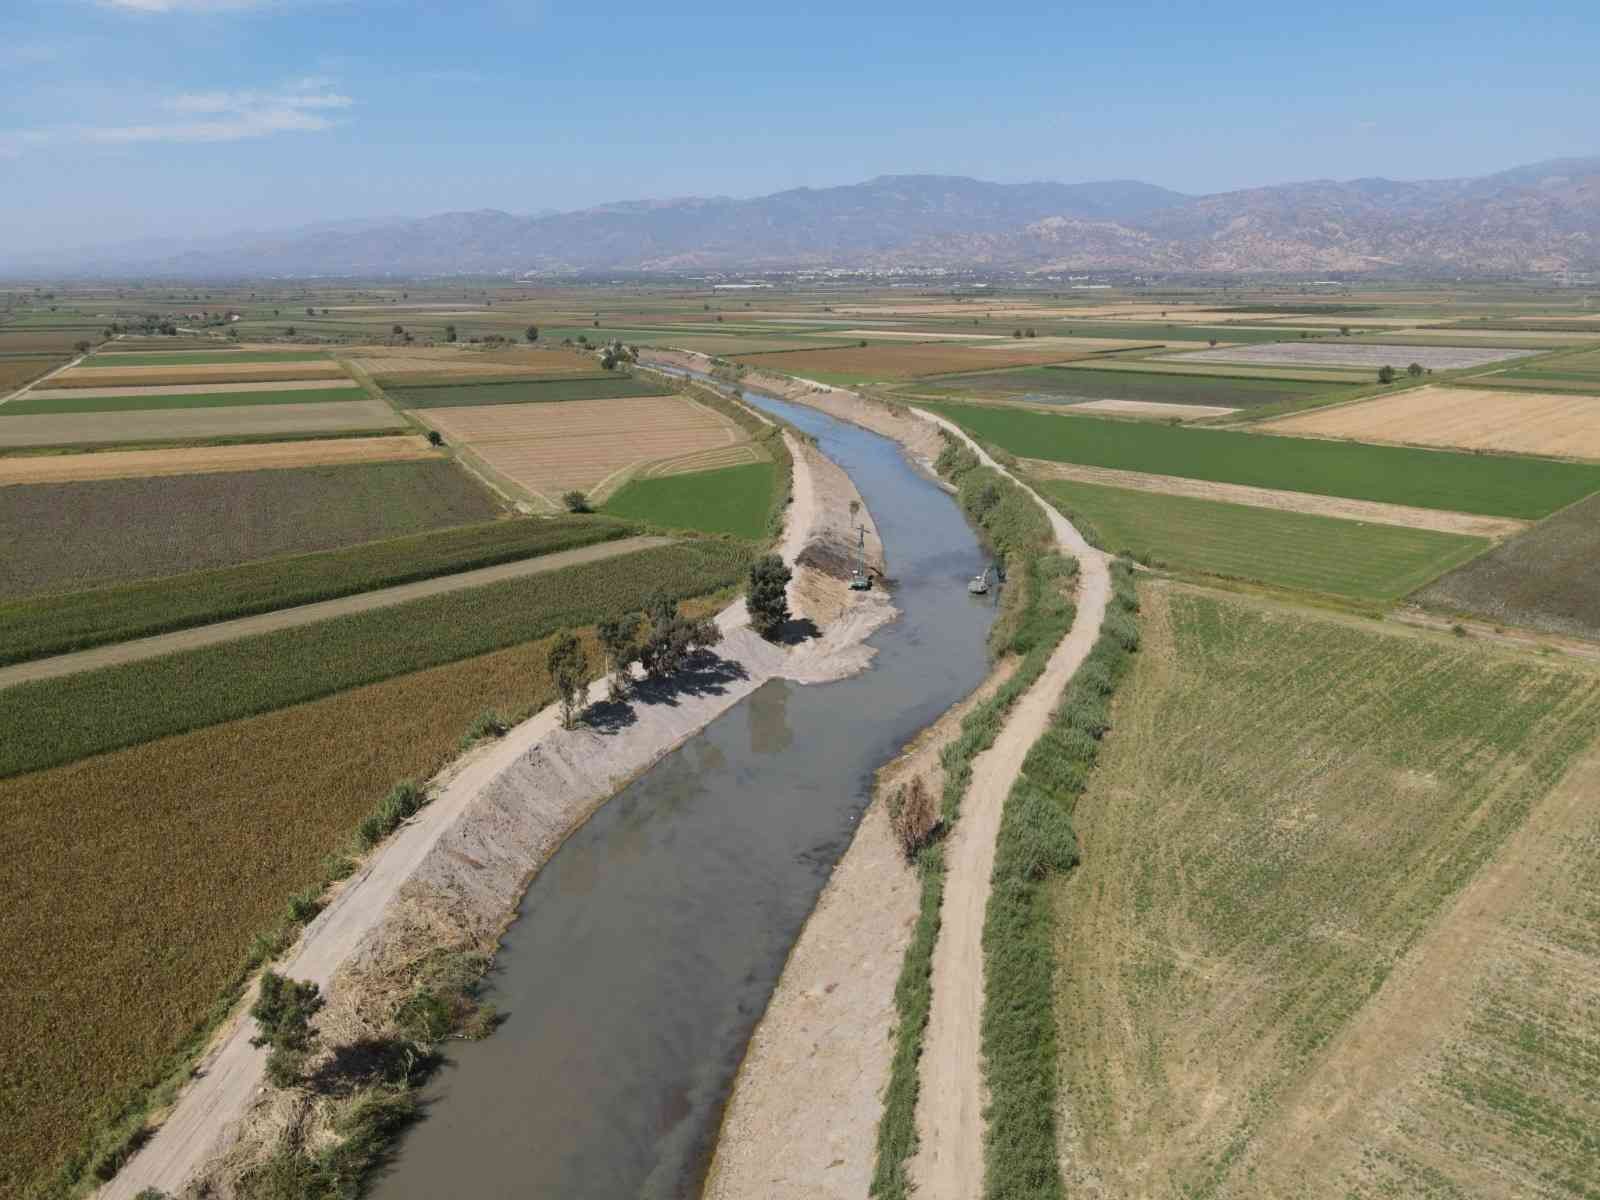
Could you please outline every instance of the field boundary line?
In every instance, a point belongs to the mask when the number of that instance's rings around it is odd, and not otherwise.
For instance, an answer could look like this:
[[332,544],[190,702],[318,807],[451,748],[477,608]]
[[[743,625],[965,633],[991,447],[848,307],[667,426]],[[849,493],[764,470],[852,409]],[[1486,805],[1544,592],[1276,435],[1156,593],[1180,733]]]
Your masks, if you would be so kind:
[[678,541],[665,536],[639,535],[375,590],[123,642],[0,667],[0,689],[163,656],[348,615],[390,607],[414,600],[598,561]]

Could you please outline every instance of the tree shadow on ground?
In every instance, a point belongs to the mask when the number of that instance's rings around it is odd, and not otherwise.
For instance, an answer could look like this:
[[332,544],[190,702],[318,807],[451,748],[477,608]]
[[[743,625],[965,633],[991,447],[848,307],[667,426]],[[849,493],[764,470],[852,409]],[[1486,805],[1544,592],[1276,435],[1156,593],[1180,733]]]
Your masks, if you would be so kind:
[[780,629],[777,637],[773,639],[776,644],[792,647],[821,636],[821,629],[808,617],[791,617]]
[[413,1043],[393,1038],[364,1038],[334,1048],[330,1057],[319,1064],[306,1081],[312,1091],[326,1095],[348,1095],[361,1088],[380,1083],[396,1084],[419,1083],[443,1061],[437,1053],[419,1049]]
[[629,701],[605,700],[589,706],[582,715],[582,723],[600,734],[615,734],[637,723],[636,705],[677,705],[681,697],[701,697],[725,694],[730,684],[750,678],[743,664],[722,657],[707,649],[697,649],[690,653],[682,670],[665,679],[636,681]]

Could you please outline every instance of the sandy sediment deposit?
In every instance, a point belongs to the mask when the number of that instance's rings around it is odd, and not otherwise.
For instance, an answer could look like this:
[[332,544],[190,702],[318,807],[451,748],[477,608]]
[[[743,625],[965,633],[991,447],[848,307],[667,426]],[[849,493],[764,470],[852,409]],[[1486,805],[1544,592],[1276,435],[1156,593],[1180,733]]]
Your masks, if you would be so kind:
[[[725,638],[701,672],[717,682],[688,689],[643,687],[634,704],[635,720],[622,731],[562,730],[553,707],[470,753],[429,785],[431,801],[363,864],[316,919],[278,970],[292,977],[317,981],[329,996],[322,1024],[328,1052],[355,1043],[387,1016],[391,980],[440,947],[491,949],[530,878],[574,829],[615,791],[770,678],[820,683],[861,669],[872,657],[863,640],[895,613],[883,591],[854,594],[855,603],[811,641],[789,649],[766,642],[751,631],[742,600],[717,616]],[[263,1085],[264,1051],[249,1045],[254,1025],[240,1014],[223,1030],[166,1122],[101,1193],[110,1200],[129,1200],[148,1186],[175,1193],[198,1180],[230,1196],[240,1171],[261,1158],[287,1119],[309,1137],[323,1136],[309,1107]],[[781,550],[791,563],[816,541],[831,543],[849,535],[830,524],[858,496],[842,472],[812,472],[818,458],[790,437],[795,483]],[[814,569],[800,568],[791,601],[801,615],[810,615],[806,576]],[[604,683],[589,688],[590,703],[605,698]]]

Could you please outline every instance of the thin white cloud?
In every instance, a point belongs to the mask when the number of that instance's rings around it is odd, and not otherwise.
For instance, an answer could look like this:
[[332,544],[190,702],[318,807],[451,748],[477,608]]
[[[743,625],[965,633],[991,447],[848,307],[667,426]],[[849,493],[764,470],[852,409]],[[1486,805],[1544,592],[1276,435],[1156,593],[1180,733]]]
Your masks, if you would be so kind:
[[325,131],[336,125],[332,114],[353,106],[353,98],[333,90],[329,80],[303,79],[272,91],[225,91],[180,93],[160,105],[166,115],[124,125],[82,125],[0,132],[0,155],[15,157],[27,149],[51,145],[131,145],[149,143],[210,143],[238,141],[284,133]]

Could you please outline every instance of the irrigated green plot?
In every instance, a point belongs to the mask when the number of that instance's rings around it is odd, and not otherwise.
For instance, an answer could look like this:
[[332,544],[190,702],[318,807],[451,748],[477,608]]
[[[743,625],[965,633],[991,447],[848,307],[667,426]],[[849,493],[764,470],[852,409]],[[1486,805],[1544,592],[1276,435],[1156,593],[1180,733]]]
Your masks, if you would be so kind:
[[608,375],[588,377],[542,378],[474,383],[468,382],[446,385],[385,385],[384,392],[404,408],[428,408],[569,401],[660,395],[665,390],[662,384],[638,380],[626,375]]
[[670,529],[687,529],[726,534],[757,541],[766,534],[776,467],[771,463],[756,463],[701,472],[648,479],[637,479],[627,484],[605,504],[606,513]]
[[998,394],[1066,404],[1105,399],[1242,408],[1270,405],[1328,393],[1336,395],[1349,390],[1348,385],[1292,381],[1064,367],[1029,368],[942,379],[935,384],[924,384],[922,390],[952,394]]
[[199,365],[229,363],[264,363],[305,361],[327,359],[327,353],[312,350],[258,351],[219,350],[190,352],[98,353],[87,358],[82,365],[86,367],[116,367],[165,365]]
[[366,400],[368,395],[358,385],[297,390],[260,390],[119,396],[84,396],[68,389],[32,393],[0,406],[0,418],[42,414],[58,414],[228,407],[283,404],[302,404]]
[[1096,419],[1085,416],[1063,416],[1011,408],[935,403],[926,405],[976,436],[1017,455],[1078,464],[1487,515],[1537,520],[1600,489],[1600,467],[1502,455],[1479,455]]
[[1039,491],[1094,527],[1106,549],[1154,560],[1172,569],[1263,583],[1279,587],[1371,600],[1396,599],[1489,548],[1486,539],[1069,481],[1036,481]]

